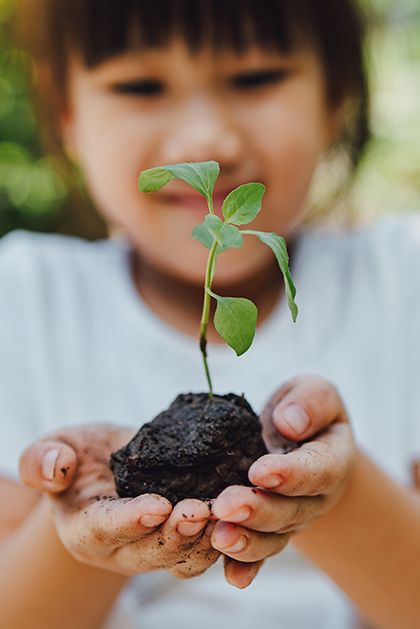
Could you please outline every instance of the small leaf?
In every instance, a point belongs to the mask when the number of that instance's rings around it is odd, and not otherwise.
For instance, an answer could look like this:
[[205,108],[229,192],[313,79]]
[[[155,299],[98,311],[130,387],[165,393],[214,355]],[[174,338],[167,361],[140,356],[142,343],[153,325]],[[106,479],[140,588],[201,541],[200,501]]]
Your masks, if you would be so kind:
[[234,226],[225,224],[220,218],[211,214],[207,214],[204,221],[195,227],[194,228],[191,235],[208,249],[210,249],[215,239],[218,244],[217,254],[221,253],[226,250],[232,247],[238,248],[242,246],[243,242],[243,238],[240,231]]
[[171,180],[175,177],[163,167],[155,167],[157,168],[148,169],[141,172],[138,181],[138,187],[139,191],[148,193],[149,192],[153,192],[159,190]]
[[220,336],[232,347],[238,356],[242,355],[248,350],[251,345],[255,334],[258,310],[254,303],[248,299],[242,298],[222,297],[207,289],[208,293],[217,300],[217,306],[214,318],[215,327]]
[[254,235],[271,248],[275,255],[284,279],[285,289],[288,301],[289,308],[294,322],[296,320],[298,312],[298,307],[294,300],[296,293],[296,289],[289,268],[289,259],[287,251],[287,247],[284,239],[280,236],[273,232],[264,232],[253,230],[241,230],[242,234]]
[[182,163],[164,166],[165,169],[175,177],[184,181],[190,185],[201,194],[209,201],[211,201],[215,183],[219,173],[219,164],[215,161],[207,161],[205,162],[200,162]]
[[223,224],[220,235],[221,237],[222,244],[218,250],[218,253],[221,253],[226,250],[230,248],[240,248],[243,243],[243,238],[239,229],[238,230],[235,226],[224,223]]
[[208,231],[221,247],[223,244],[221,234],[224,223],[219,217],[213,214],[207,214],[204,220],[204,224]]
[[226,222],[236,225],[247,224],[254,220],[261,208],[262,198],[265,191],[265,186],[260,183],[248,183],[240,186],[233,190],[224,200],[222,210]]
[[202,244],[209,250],[211,249],[214,240],[213,237],[208,230],[204,223],[200,223],[194,227],[191,234],[196,240]]
[[215,161],[209,161],[205,162],[198,162],[171,164],[145,170],[140,173],[138,185],[139,190],[143,192],[152,192],[158,190],[171,180],[175,178],[185,181],[206,198],[210,203],[211,201],[215,183],[219,173],[219,164]]

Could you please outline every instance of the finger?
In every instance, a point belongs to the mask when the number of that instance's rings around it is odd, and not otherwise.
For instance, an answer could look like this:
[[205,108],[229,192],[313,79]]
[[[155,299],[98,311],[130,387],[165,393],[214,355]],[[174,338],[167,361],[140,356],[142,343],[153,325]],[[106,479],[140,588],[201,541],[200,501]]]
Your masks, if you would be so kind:
[[284,389],[285,393],[275,406],[272,412],[272,422],[282,435],[289,439],[301,441],[314,435],[334,422],[347,422],[347,414],[342,401],[335,387],[329,381],[317,376],[305,376],[292,380],[292,386]]
[[214,524],[210,523],[198,537],[186,539],[171,528],[172,535],[169,534],[167,525],[164,533],[165,525],[151,534],[133,543],[123,545],[114,552],[109,561],[109,569],[125,574],[133,575],[137,573],[160,569],[164,569],[178,578],[190,578],[203,572],[219,558],[219,552],[211,547],[210,538]]
[[162,528],[162,537],[166,543],[172,546],[178,546],[181,537],[187,537],[191,541],[201,534],[207,526],[210,516],[210,509],[207,503],[197,499],[186,499],[176,504],[168,520]]
[[211,547],[210,539],[213,523],[209,523],[210,515],[210,509],[208,504],[198,499],[185,499],[174,506],[171,516],[161,529],[159,541],[165,554],[164,561],[164,567],[173,575],[179,578],[188,578],[201,574],[217,559],[218,553]]
[[211,535],[215,525],[214,523],[209,523],[196,541],[188,547],[184,545],[180,546],[180,551],[173,566],[169,568],[168,572],[178,578],[185,579],[200,575],[216,562],[220,555],[219,551],[213,548],[210,543]]
[[27,447],[21,455],[19,464],[21,480],[27,485],[40,491],[44,491],[52,493],[58,493],[63,491],[70,486],[77,467],[77,459],[76,454],[70,446],[60,441],[48,440],[43,440],[34,443]]
[[240,486],[232,486],[225,489],[218,497],[213,507],[213,512],[218,519],[224,522],[236,523],[253,530],[261,532],[282,533],[293,531],[305,525],[323,513],[326,509],[325,500],[322,496],[297,498],[275,495],[259,489]]
[[103,498],[89,504],[84,509],[73,512],[63,509],[62,526],[71,527],[72,537],[76,545],[83,551],[83,547],[99,554],[107,554],[112,550],[124,545],[135,541],[150,534],[168,518],[172,509],[171,503],[164,497],[153,494],[146,494],[130,499],[111,499]]
[[297,441],[288,439],[277,429],[273,422],[273,412],[278,403],[288,394],[302,377],[291,379],[281,386],[271,397],[263,409],[260,417],[263,439],[269,451],[274,452],[278,451],[284,453],[298,447]]
[[259,561],[278,553],[286,546],[292,534],[288,533],[283,534],[255,532],[237,525],[225,522],[217,522],[214,528],[211,538],[211,545],[217,550],[228,556],[243,562],[252,562]]
[[291,496],[303,496],[330,495],[342,483],[344,478],[349,478],[349,472],[354,461],[354,441],[350,425],[346,423],[335,423],[326,431],[313,440],[303,444],[298,448],[287,454],[272,454],[264,455],[252,464],[248,472],[250,482],[273,492]]
[[244,589],[250,585],[256,576],[264,561],[251,562],[247,563],[238,561],[224,555],[224,572],[226,581],[231,585],[240,589]]
[[412,470],[411,468],[412,476],[412,484],[416,490],[420,490],[420,461],[416,460],[412,463]]
[[[203,540],[202,549],[211,550],[215,560],[217,556],[216,552],[211,548],[210,539],[212,524],[207,525],[210,515],[210,510],[207,504],[199,500],[193,499],[186,499],[175,505],[169,517],[159,529],[152,535],[142,539],[136,543],[123,545],[113,556],[113,560],[119,571],[125,570],[132,574],[143,571],[143,566],[148,566],[147,570],[154,569],[166,569],[176,576],[184,578],[190,577],[203,571],[208,565],[208,559],[203,551],[198,557],[198,561],[192,562],[191,557],[194,550],[198,551],[200,547],[194,548]],[[186,536],[177,529],[180,523],[199,527],[198,535],[193,528],[188,531],[195,534]],[[206,537],[206,528],[210,529]]]

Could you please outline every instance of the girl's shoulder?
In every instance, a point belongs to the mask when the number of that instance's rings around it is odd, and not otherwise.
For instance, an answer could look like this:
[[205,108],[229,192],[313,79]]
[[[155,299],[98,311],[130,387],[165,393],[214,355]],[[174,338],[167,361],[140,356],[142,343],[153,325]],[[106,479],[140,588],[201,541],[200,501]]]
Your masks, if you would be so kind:
[[88,258],[95,257],[99,255],[106,255],[115,250],[122,248],[123,242],[116,239],[106,239],[94,241],[88,241],[79,237],[59,234],[33,232],[21,229],[17,229],[7,234],[0,239],[0,265],[6,263],[6,261],[11,260],[18,263],[26,259],[37,257],[46,259],[52,256],[56,259],[63,258],[75,258],[81,256]]
[[415,247],[420,241],[420,212],[414,212],[408,213],[389,213],[373,220],[358,223],[353,228],[343,228],[313,227],[307,229],[302,232],[302,238],[305,243],[310,246],[328,245],[332,247],[354,247],[363,246],[368,247],[381,246],[387,243],[393,242],[394,246],[400,246],[411,241]]
[[348,230],[308,229],[302,232],[295,259],[292,263],[292,273],[297,285],[302,322],[306,320],[309,334],[315,329],[322,329],[326,333],[343,327],[343,321],[352,322],[348,329],[355,330],[362,326],[369,330],[379,322],[384,325],[391,321],[400,321],[420,312],[420,230],[420,214],[394,214],[384,216],[374,222]]
[[14,318],[18,315],[27,322],[27,327],[33,327],[32,319],[47,322],[54,314],[56,321],[62,321],[66,317],[71,319],[75,312],[88,310],[93,314],[103,311],[104,303],[117,299],[126,307],[131,301],[131,293],[129,289],[127,245],[124,240],[106,239],[92,242],[71,236],[39,233],[17,230],[0,239],[0,293],[2,297],[2,306],[0,314],[0,324],[6,329],[15,325]]
[[[335,268],[347,272],[350,266],[356,273],[359,269],[361,274],[369,273],[373,276],[387,278],[388,281],[407,266],[411,267],[416,260],[420,263],[420,212],[387,214],[375,220],[365,224],[361,224],[350,229],[337,229],[313,228],[305,230],[301,235],[301,264],[308,267],[314,265],[314,269],[320,269],[323,263],[328,266],[334,264]],[[412,270],[420,274],[420,264],[417,269]]]
[[16,230],[9,233],[0,239],[0,286],[4,289],[5,285],[28,280],[46,280],[60,277],[62,281],[67,274],[82,273],[94,274],[102,268],[108,259],[110,261],[123,254],[124,246],[123,241],[108,239],[93,241],[89,241],[73,236],[32,232],[24,230]]

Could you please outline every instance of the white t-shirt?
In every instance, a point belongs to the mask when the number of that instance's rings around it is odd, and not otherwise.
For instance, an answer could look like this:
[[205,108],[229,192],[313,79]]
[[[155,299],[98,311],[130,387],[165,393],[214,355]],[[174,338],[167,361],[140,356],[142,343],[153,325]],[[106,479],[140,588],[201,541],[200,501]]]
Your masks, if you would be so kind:
[[[16,477],[18,455],[27,444],[47,432],[70,424],[97,421],[139,426],[165,408],[179,392],[207,390],[197,341],[171,328],[148,309],[135,290],[129,270],[129,248],[123,239],[89,243],[76,238],[17,231],[3,238],[0,249],[0,473]],[[420,349],[420,217],[387,217],[376,224],[347,233],[307,231],[299,238],[292,267],[300,312],[297,323],[293,324],[284,300],[258,330],[252,349],[238,359],[228,346],[209,344],[209,356],[216,392],[244,392],[258,413],[268,398],[285,380],[299,373],[317,373],[330,379],[340,390],[349,412],[358,442],[372,458],[399,482],[409,483],[412,459],[420,457],[420,388],[418,384]],[[347,629],[356,625],[350,603],[329,578],[315,568],[289,545],[283,553],[267,561],[252,586],[242,592],[224,583],[221,560],[202,576],[184,582],[162,572],[136,576],[117,600],[106,629],[159,629],[170,625],[174,629],[211,628],[226,629]]]

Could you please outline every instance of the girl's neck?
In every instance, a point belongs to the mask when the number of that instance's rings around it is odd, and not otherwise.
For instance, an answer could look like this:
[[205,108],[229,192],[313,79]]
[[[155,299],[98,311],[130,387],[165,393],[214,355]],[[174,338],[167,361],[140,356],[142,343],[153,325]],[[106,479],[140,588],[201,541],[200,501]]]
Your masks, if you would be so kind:
[[[131,270],[136,288],[142,299],[153,312],[161,319],[176,329],[190,336],[198,338],[199,325],[203,303],[203,288],[183,282],[149,264],[134,249],[131,254]],[[284,297],[283,283],[279,269],[273,255],[272,262],[261,272],[247,279],[246,283],[225,286],[219,290],[221,294],[233,297],[246,297],[252,300],[258,307],[258,325],[262,324],[270,315],[278,303],[279,299]],[[215,330],[212,322],[215,306],[214,299],[210,307],[212,307],[207,336],[209,342],[220,343],[224,342]],[[289,251],[291,258],[295,246],[289,243]],[[213,289],[218,292],[216,281]]]

